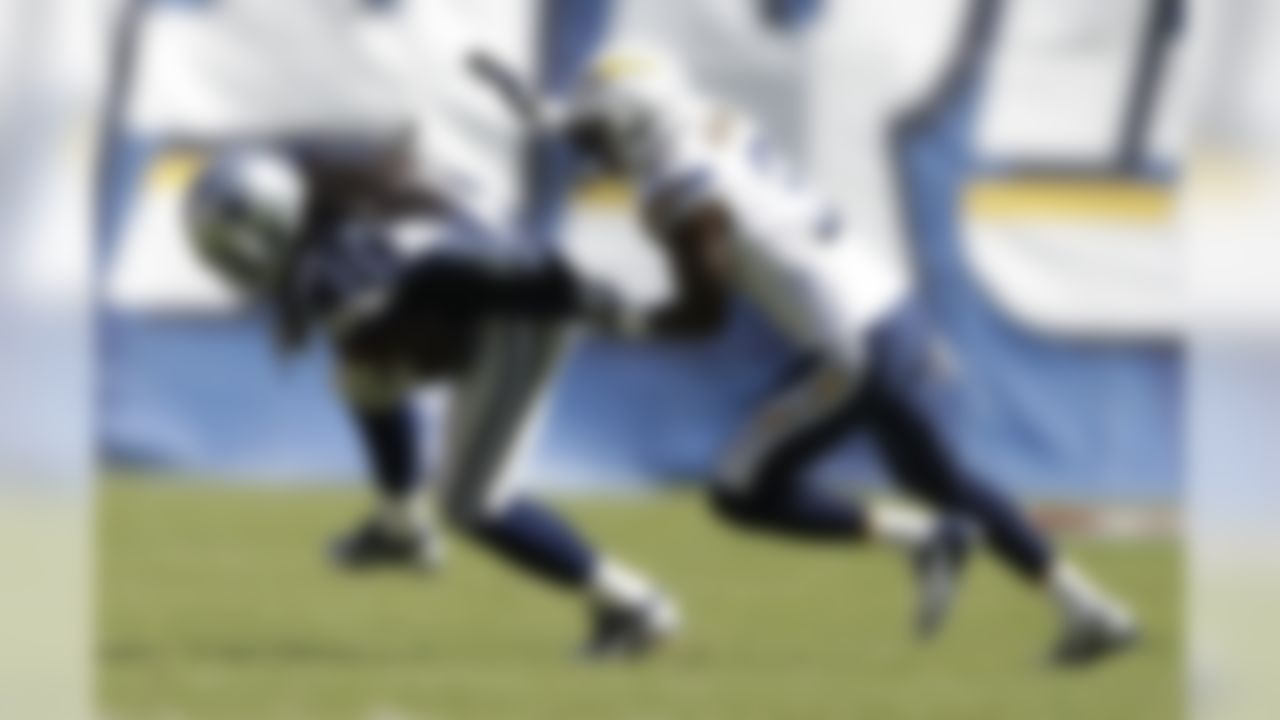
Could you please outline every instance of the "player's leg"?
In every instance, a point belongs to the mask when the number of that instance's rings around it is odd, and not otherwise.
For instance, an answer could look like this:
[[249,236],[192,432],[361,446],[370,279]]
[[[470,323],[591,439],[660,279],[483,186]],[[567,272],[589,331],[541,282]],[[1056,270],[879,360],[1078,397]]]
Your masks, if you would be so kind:
[[955,518],[934,516],[909,507],[882,503],[860,503],[849,495],[805,481],[807,469],[835,443],[863,426],[868,412],[861,372],[853,371],[843,362],[817,366],[787,387],[754,418],[727,456],[713,489],[715,506],[722,516],[742,527],[789,537],[830,542],[880,542],[902,551],[911,563],[916,584],[915,626],[918,634],[929,636],[940,626],[948,613],[967,546]]
[[1001,561],[1018,575],[1045,589],[1061,610],[1067,632],[1055,655],[1065,662],[1088,660],[1129,643],[1133,635],[1133,623],[1126,608],[1106,595],[1079,570],[1063,557],[1013,500],[977,472],[948,443],[929,408],[929,392],[956,378],[957,369],[949,362],[921,309],[910,306],[888,320],[872,341],[872,365],[867,377],[866,400],[869,424],[880,447],[893,467],[895,479],[935,507],[968,518]]
[[383,369],[346,363],[340,368],[338,380],[358,433],[369,466],[377,497],[377,505],[371,516],[354,529],[334,542],[331,548],[331,557],[342,566],[355,569],[381,565],[397,565],[433,571],[443,559],[443,542],[432,526],[424,498],[428,468],[433,454],[424,451],[423,432],[437,433],[443,410],[443,398],[428,397],[420,404],[411,396],[409,379]]
[[810,482],[805,476],[811,465],[837,442],[856,430],[866,415],[861,397],[861,373],[840,364],[811,362],[750,420],[724,457],[712,487],[712,502],[720,516],[747,529],[818,541],[855,542],[876,538],[912,550],[929,539],[933,520],[911,511],[886,505],[859,503],[852,495]]
[[529,574],[583,595],[592,605],[597,622],[588,650],[597,655],[641,652],[674,630],[678,621],[674,605],[646,577],[595,548],[555,512],[518,491],[514,478],[523,452],[538,430],[545,391],[559,360],[562,340],[558,328],[538,324],[496,321],[489,324],[473,368],[464,379],[456,397],[442,491],[446,515],[462,532]]

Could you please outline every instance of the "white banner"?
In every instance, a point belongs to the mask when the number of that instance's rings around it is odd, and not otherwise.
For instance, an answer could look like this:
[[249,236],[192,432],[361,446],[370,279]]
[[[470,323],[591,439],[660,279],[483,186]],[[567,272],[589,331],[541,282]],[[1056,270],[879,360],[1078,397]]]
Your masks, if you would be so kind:
[[505,216],[516,196],[520,137],[517,122],[495,96],[471,76],[464,59],[471,48],[482,47],[517,67],[532,70],[536,3],[513,3],[508,0],[378,3],[361,0],[213,0],[188,6],[160,6],[147,19],[137,58],[137,74],[128,114],[128,135],[160,149],[148,163],[130,211],[108,283],[108,297],[116,306],[137,310],[219,311],[230,305],[229,293],[192,256],[179,221],[180,202],[203,159],[188,148],[171,149],[173,139],[215,142],[221,138],[326,131],[377,132],[412,124],[418,128],[425,165],[461,167],[479,190],[479,210],[493,216]]

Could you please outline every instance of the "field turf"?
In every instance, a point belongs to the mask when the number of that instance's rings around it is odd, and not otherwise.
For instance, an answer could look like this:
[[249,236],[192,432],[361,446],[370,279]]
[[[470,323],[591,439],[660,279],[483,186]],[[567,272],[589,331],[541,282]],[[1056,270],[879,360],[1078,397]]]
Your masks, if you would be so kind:
[[907,632],[908,581],[902,564],[888,552],[798,546],[743,536],[711,520],[696,495],[558,503],[595,538],[658,575],[682,599],[688,618],[687,634],[663,653],[641,664],[586,667],[569,659],[583,625],[582,607],[553,589],[527,582],[454,539],[447,569],[430,579],[394,573],[347,576],[326,567],[320,551],[330,533],[347,527],[366,507],[361,494],[343,490],[277,490],[117,478],[102,485],[99,524],[99,694],[104,716],[116,720],[467,720],[821,720],[829,718],[879,720],[1169,720],[1181,716],[1178,551],[1173,541],[1075,542],[1068,545],[1085,564],[1137,605],[1148,635],[1136,652],[1109,665],[1080,672],[1050,671],[1040,660],[1055,628],[1044,601],[985,560],[976,563],[948,633],[930,648],[916,645]]

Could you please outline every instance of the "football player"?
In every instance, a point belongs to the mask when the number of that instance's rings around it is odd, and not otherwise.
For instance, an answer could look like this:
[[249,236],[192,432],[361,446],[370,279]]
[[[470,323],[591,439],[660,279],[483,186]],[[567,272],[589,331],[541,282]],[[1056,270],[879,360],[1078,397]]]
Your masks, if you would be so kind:
[[[626,48],[603,55],[566,108],[544,108],[533,119],[567,133],[588,158],[609,172],[624,175],[639,188],[643,224],[669,260],[676,290],[670,303],[655,309],[639,310],[618,304],[598,316],[616,332],[630,338],[694,337],[712,332],[724,321],[733,294],[752,301],[810,362],[809,371],[783,388],[745,424],[711,484],[715,508],[726,520],[748,529],[828,542],[884,541],[907,549],[921,583],[917,627],[924,637],[935,633],[948,609],[973,535],[981,537],[1008,568],[1045,592],[1061,611],[1063,630],[1051,656],[1061,663],[1080,663],[1103,657],[1132,643],[1138,631],[1129,609],[1100,589],[1058,551],[1011,500],[953,449],[928,406],[962,378],[905,273],[880,258],[822,196],[808,187],[746,116],[703,96],[668,56],[647,48]],[[869,433],[889,463],[896,483],[938,511],[939,522],[868,505],[804,481],[805,471],[837,441],[856,432]]]
[[383,488],[384,508],[344,549],[348,555],[415,555],[426,527],[413,497],[419,474],[410,392],[418,382],[447,381],[456,385],[438,491],[444,516],[464,535],[531,574],[574,591],[588,599],[595,623],[584,651],[596,659],[644,653],[675,630],[679,622],[677,606],[645,576],[598,551],[552,511],[523,494],[513,483],[515,458],[532,431],[540,399],[555,366],[558,346],[545,326],[577,311],[579,288],[559,262],[531,256],[522,238],[487,227],[413,169],[402,143],[327,143],[248,144],[218,152],[193,186],[188,209],[191,236],[201,257],[246,295],[266,303],[274,312],[280,343],[291,349],[316,334],[331,343],[339,362],[340,375]]

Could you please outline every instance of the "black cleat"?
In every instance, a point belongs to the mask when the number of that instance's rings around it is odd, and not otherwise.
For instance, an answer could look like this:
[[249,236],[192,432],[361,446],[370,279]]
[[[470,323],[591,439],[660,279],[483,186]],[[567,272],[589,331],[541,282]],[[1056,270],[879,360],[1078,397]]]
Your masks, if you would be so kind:
[[423,572],[431,572],[438,569],[443,559],[443,549],[440,539],[432,532],[424,528],[405,534],[391,532],[374,518],[366,521],[350,533],[335,540],[330,547],[330,558],[337,567],[349,570],[364,570],[378,568],[403,568]]
[[1140,632],[1137,625],[1126,613],[1115,611],[1080,619],[1069,624],[1050,655],[1050,662],[1060,667],[1081,667],[1091,665],[1131,649],[1140,639]]
[[590,636],[580,651],[580,656],[587,661],[605,661],[619,659],[635,659],[645,656],[669,639],[678,631],[681,623],[678,607],[666,597],[657,596],[641,607],[628,609],[602,606],[597,606],[594,611]]

